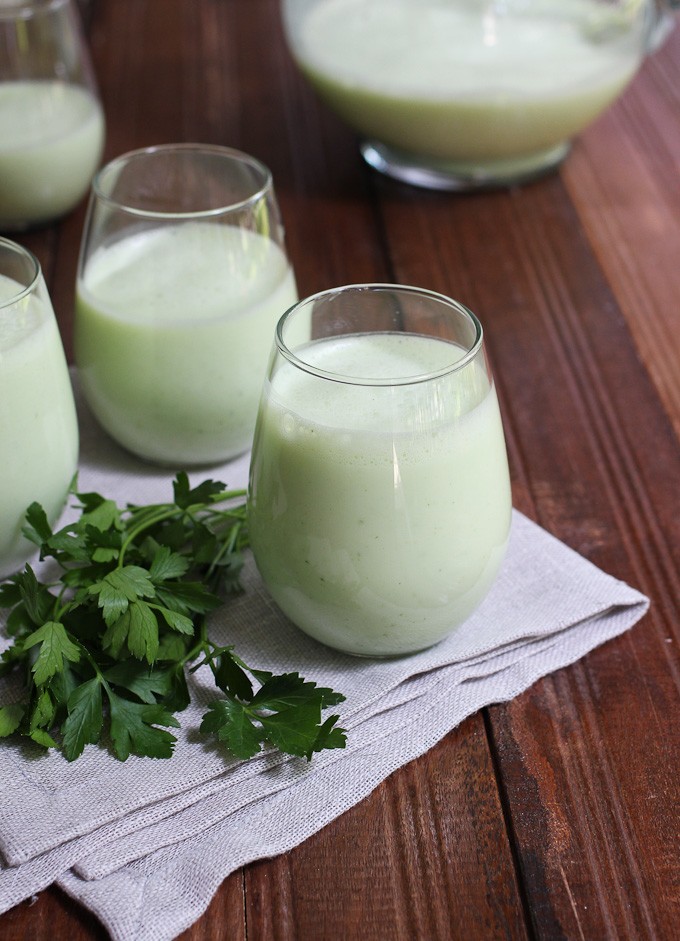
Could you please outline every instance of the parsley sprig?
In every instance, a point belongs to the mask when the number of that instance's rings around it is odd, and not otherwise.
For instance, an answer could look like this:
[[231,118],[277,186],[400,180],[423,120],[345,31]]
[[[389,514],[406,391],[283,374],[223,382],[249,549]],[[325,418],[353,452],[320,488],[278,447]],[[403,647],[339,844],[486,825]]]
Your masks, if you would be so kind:
[[40,546],[40,560],[50,560],[43,570],[58,574],[49,581],[41,581],[30,564],[0,585],[0,606],[10,609],[6,629],[13,641],[0,657],[0,677],[18,670],[24,677],[24,698],[0,709],[0,738],[19,733],[46,748],[59,748],[68,760],[78,759],[87,745],[99,743],[124,761],[131,755],[170,758],[177,738],[167,729],[180,727],[176,715],[191,702],[187,675],[201,667],[209,667],[221,696],[210,703],[199,730],[215,737],[235,756],[246,760],[270,745],[285,753],[309,759],[321,749],[345,747],[345,735],[335,714],[322,721],[322,711],[343,701],[343,695],[304,679],[296,672],[277,675],[247,666],[230,646],[216,645],[208,635],[207,615],[222,604],[225,595],[240,590],[239,577],[248,543],[244,491],[229,491],[224,484],[210,479],[191,489],[186,473],[179,473],[173,482],[172,503],[121,507],[98,493],[75,493],[80,516],[54,533],[41,506],[34,502],[26,513],[25,535]]

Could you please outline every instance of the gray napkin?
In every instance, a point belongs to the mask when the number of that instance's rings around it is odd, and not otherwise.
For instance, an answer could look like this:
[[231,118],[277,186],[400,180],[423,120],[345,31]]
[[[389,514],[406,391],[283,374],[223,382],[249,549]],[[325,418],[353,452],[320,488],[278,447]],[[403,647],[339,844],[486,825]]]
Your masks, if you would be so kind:
[[[515,511],[508,556],[492,592],[479,610],[447,640],[419,655],[388,661],[357,660],[328,650],[297,631],[272,604],[250,559],[243,576],[245,591],[212,616],[211,633],[218,642],[233,643],[246,663],[277,672],[293,670],[344,693],[348,699],[337,709],[349,734],[347,749],[318,754],[311,763],[268,753],[243,763],[196,737],[201,715],[214,693],[211,675],[200,671],[192,676],[194,702],[182,715],[175,755],[167,762],[131,757],[123,764],[93,746],[74,764],[20,742],[0,741],[0,912],[55,881],[98,916],[116,941],[166,941],[175,937],[201,915],[224,878],[242,864],[291,849],[367,795],[395,769],[426,751],[470,714],[484,706],[513,698],[542,676],[571,663],[595,647],[631,627],[648,609],[646,597],[601,571]],[[122,452],[100,432],[85,409],[81,408],[80,489],[101,491],[123,502],[157,501],[170,496],[172,473],[149,467]],[[247,458],[193,476],[194,482],[210,475],[236,488],[246,484]],[[16,680],[0,680],[0,705],[17,696]]]

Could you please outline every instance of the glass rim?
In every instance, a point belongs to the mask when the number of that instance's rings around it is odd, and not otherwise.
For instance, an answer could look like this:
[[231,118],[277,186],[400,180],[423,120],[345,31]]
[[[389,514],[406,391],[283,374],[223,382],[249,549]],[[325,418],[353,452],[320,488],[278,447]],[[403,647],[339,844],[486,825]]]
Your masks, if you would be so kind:
[[[313,376],[330,381],[351,385],[373,387],[390,387],[420,384],[456,373],[467,367],[478,355],[483,348],[484,336],[482,324],[473,311],[460,302],[439,292],[415,286],[384,282],[367,282],[345,285],[320,291],[298,301],[284,312],[277,323],[275,331],[275,341],[277,349],[290,364]],[[307,362],[290,349],[284,340],[283,333],[287,323],[297,311],[319,300],[352,291],[356,292],[397,293],[421,296],[438,302],[466,317],[475,329],[475,336],[462,357],[443,367],[426,373],[400,377],[378,378],[350,376],[342,373],[325,370]],[[440,339],[444,342],[451,342],[443,338],[421,333],[412,333],[412,335]],[[393,331],[381,329],[371,332],[380,333],[407,333],[410,331]],[[361,336],[356,332],[339,335],[344,336]]]
[[71,0],[17,0],[12,4],[6,6],[0,1],[0,20],[9,20],[18,18],[25,19],[29,19],[34,16],[44,14],[69,4]]
[[0,301],[0,308],[7,308],[12,306],[34,292],[41,276],[42,270],[39,261],[33,252],[18,243],[4,237],[0,237],[0,249],[6,248],[18,255],[25,257],[33,267],[33,273],[28,284],[20,291],[10,297]]
[[[194,219],[206,219],[241,210],[260,201],[273,187],[273,177],[268,167],[257,158],[237,149],[215,144],[205,144],[188,142],[155,145],[126,152],[111,160],[96,173],[92,181],[91,188],[92,195],[105,204],[140,218],[169,220]],[[102,188],[104,177],[126,164],[139,159],[174,152],[211,154],[229,159],[233,162],[250,165],[261,177],[261,185],[249,196],[241,200],[216,207],[202,210],[165,211],[144,209],[130,205],[107,194]]]

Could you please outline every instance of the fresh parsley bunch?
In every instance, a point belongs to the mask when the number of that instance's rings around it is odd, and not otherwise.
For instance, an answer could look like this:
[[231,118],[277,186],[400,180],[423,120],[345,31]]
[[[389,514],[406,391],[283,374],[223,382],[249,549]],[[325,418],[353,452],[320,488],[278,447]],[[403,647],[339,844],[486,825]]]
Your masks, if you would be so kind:
[[175,715],[191,702],[186,673],[207,664],[222,695],[211,703],[200,727],[202,732],[216,735],[232,754],[245,760],[269,744],[286,753],[310,759],[314,751],[345,746],[345,735],[335,714],[322,721],[322,710],[343,701],[343,696],[292,673],[278,676],[246,666],[230,646],[217,646],[208,636],[205,616],[222,604],[224,594],[238,590],[244,551],[248,544],[244,491],[228,491],[223,483],[207,480],[192,489],[184,472],[174,478],[172,503],[121,507],[97,493],[75,493],[80,513],[78,520],[53,533],[42,507],[35,502],[27,511],[24,533],[41,547],[41,559],[53,559],[44,569],[57,569],[54,581],[42,582],[29,565],[0,586],[0,606],[10,609],[6,628],[13,641],[0,659],[0,676],[20,670],[25,681],[22,701],[0,708],[0,737],[20,733],[46,748],[60,748],[68,760],[78,759],[87,744],[103,743],[123,762],[130,754],[160,758],[171,757],[176,738],[168,729],[180,726]]

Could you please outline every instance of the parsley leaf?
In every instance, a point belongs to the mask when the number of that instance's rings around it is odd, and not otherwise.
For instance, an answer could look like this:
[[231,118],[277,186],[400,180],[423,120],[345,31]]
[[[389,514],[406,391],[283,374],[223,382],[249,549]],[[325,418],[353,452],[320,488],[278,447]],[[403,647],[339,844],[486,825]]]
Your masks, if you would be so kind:
[[234,698],[228,700],[219,700],[210,704],[208,713],[206,713],[200,727],[201,731],[215,733],[220,741],[224,743],[235,756],[242,759],[247,759],[260,752],[262,735],[249,715],[246,706]]
[[34,502],[26,511],[26,522],[22,529],[24,535],[39,546],[45,541],[50,538],[52,534],[52,530],[44,510],[40,504]]
[[27,511],[24,533],[40,547],[40,559],[50,558],[51,581],[42,581],[29,565],[0,584],[0,607],[7,608],[6,633],[13,641],[0,656],[0,677],[16,672],[25,680],[23,697],[17,703],[0,707],[0,738],[22,734],[43,748],[57,748],[72,762],[93,744],[111,748],[120,761],[132,755],[169,759],[177,739],[167,728],[179,726],[175,714],[185,709],[192,697],[186,674],[202,668],[211,672],[220,697],[210,704],[200,724],[203,733],[216,736],[231,754],[244,760],[269,747],[308,758],[321,749],[344,747],[345,738],[336,714],[323,720],[322,711],[343,701],[343,696],[292,673],[276,676],[246,665],[231,646],[219,646],[210,639],[208,615],[224,603],[224,595],[240,590],[239,577],[248,543],[244,491],[231,492],[219,481],[206,480],[193,488],[183,471],[174,479],[170,503],[119,506],[102,494],[73,492],[81,512],[76,520],[53,532],[43,508],[35,502]]
[[171,756],[177,738],[157,725],[179,727],[179,723],[172,714],[159,705],[138,704],[129,701],[109,691],[108,696],[110,705],[111,727],[111,735],[116,755],[122,761],[126,761],[130,754],[156,758],[167,758]]
[[[339,717],[333,715],[321,726],[321,711],[324,706],[338,703],[345,698],[327,688],[317,687],[315,683],[304,680],[297,672],[278,676],[263,674],[265,681],[256,694],[239,699],[235,697],[214,702],[210,705],[201,725],[201,730],[214,733],[239,757],[248,758],[260,751],[263,744],[273,745],[282,752],[310,759],[313,752],[325,747],[344,747],[344,735],[334,727]],[[216,670],[223,669],[221,662]]]
[[100,677],[96,676],[76,688],[70,695],[68,699],[68,715],[62,727],[64,753],[68,760],[73,760],[81,755],[86,744],[96,743],[99,739],[103,723],[102,700],[102,686]]
[[210,503],[212,498],[222,494],[225,488],[224,484],[210,480],[203,481],[200,485],[190,490],[188,477],[185,472],[180,472],[177,476],[173,486],[174,496],[175,502],[178,507],[185,509],[191,506]]
[[19,703],[11,705],[0,707],[0,737],[7,737],[16,731],[19,727],[25,711],[25,707]]
[[48,620],[42,627],[30,634],[23,642],[24,649],[28,649],[40,643],[39,655],[32,667],[35,685],[39,686],[55,674],[63,670],[64,658],[75,663],[80,659],[80,653],[78,648],[69,638],[62,623]]

